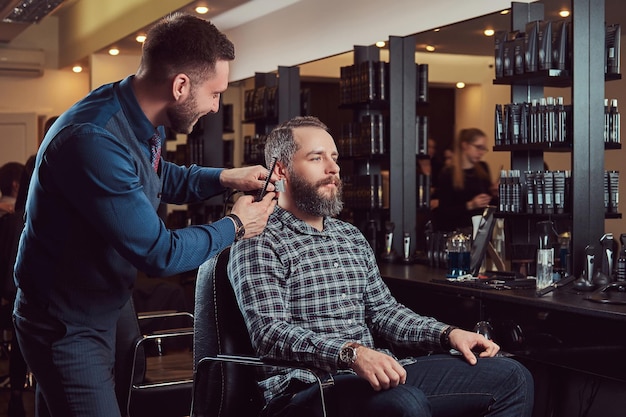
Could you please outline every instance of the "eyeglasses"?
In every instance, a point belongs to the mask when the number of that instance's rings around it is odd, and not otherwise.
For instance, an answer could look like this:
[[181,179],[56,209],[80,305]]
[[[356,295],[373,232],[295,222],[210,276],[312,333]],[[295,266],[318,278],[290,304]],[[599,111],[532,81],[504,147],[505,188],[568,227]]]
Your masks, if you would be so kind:
[[489,149],[485,146],[481,145],[477,145],[473,143],[471,143],[469,144],[478,150],[485,153],[489,151]]

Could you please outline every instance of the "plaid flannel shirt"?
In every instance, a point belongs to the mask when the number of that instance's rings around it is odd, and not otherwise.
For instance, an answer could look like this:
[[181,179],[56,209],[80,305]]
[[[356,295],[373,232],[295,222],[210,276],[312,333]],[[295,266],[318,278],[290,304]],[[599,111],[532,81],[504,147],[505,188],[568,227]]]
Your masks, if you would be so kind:
[[[251,337],[252,344],[259,356],[300,362],[330,374],[339,373],[338,360],[341,347],[348,342],[354,341],[374,349],[374,335],[397,345],[417,346],[425,350],[440,349],[440,336],[447,325],[429,317],[420,316],[396,301],[381,278],[373,251],[359,230],[347,223],[333,218],[324,218],[324,231],[318,231],[280,207],[276,207],[263,233],[255,238],[242,240],[232,246],[229,267],[229,276]],[[259,383],[267,400],[283,392],[293,377],[310,384],[316,380],[307,371],[272,369],[263,371],[263,380]],[[412,361],[408,358],[400,361],[404,364]]]

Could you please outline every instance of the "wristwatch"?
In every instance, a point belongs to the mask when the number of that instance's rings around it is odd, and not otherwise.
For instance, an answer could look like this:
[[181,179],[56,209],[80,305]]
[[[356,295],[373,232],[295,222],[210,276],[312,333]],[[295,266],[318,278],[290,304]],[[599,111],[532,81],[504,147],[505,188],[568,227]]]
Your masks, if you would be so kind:
[[244,237],[245,233],[245,229],[243,223],[239,217],[235,214],[231,213],[226,216],[226,217],[230,218],[233,222],[235,227],[235,241],[238,241]]
[[342,366],[349,367],[354,364],[357,359],[357,350],[358,346],[354,346],[349,344],[341,348],[339,356],[339,362]]
[[451,348],[449,337],[450,333],[454,330],[458,328],[459,327],[453,326],[449,326],[441,333],[440,338],[440,344],[444,350],[447,350],[452,349]]

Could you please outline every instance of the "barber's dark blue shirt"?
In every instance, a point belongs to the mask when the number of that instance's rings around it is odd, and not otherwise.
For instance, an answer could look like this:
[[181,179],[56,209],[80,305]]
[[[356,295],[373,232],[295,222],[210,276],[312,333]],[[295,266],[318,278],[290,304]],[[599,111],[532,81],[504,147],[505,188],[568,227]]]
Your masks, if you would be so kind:
[[166,276],[194,269],[234,240],[234,226],[230,219],[223,219],[209,225],[190,226],[180,230],[168,230],[155,212],[160,202],[183,203],[200,201],[223,191],[219,181],[220,168],[181,167],[161,159],[159,173],[155,173],[151,165],[149,140],[156,130],[141,110],[132,89],[132,76],[123,81],[98,88],[76,104],[60,117],[47,134],[39,150],[27,200],[25,229],[22,235],[15,270],[15,279],[24,301],[36,303],[58,318],[91,325],[108,327],[116,320],[118,311],[129,298],[138,268],[152,276]]

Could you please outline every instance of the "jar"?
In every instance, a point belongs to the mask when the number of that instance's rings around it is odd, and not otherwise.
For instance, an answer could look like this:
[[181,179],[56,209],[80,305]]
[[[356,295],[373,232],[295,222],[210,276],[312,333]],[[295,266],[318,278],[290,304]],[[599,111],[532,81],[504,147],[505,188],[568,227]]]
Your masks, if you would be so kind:
[[458,277],[469,273],[470,265],[470,260],[471,240],[469,236],[460,232],[456,232],[449,236],[446,242],[446,247],[448,270],[447,277],[452,278],[458,278]]

